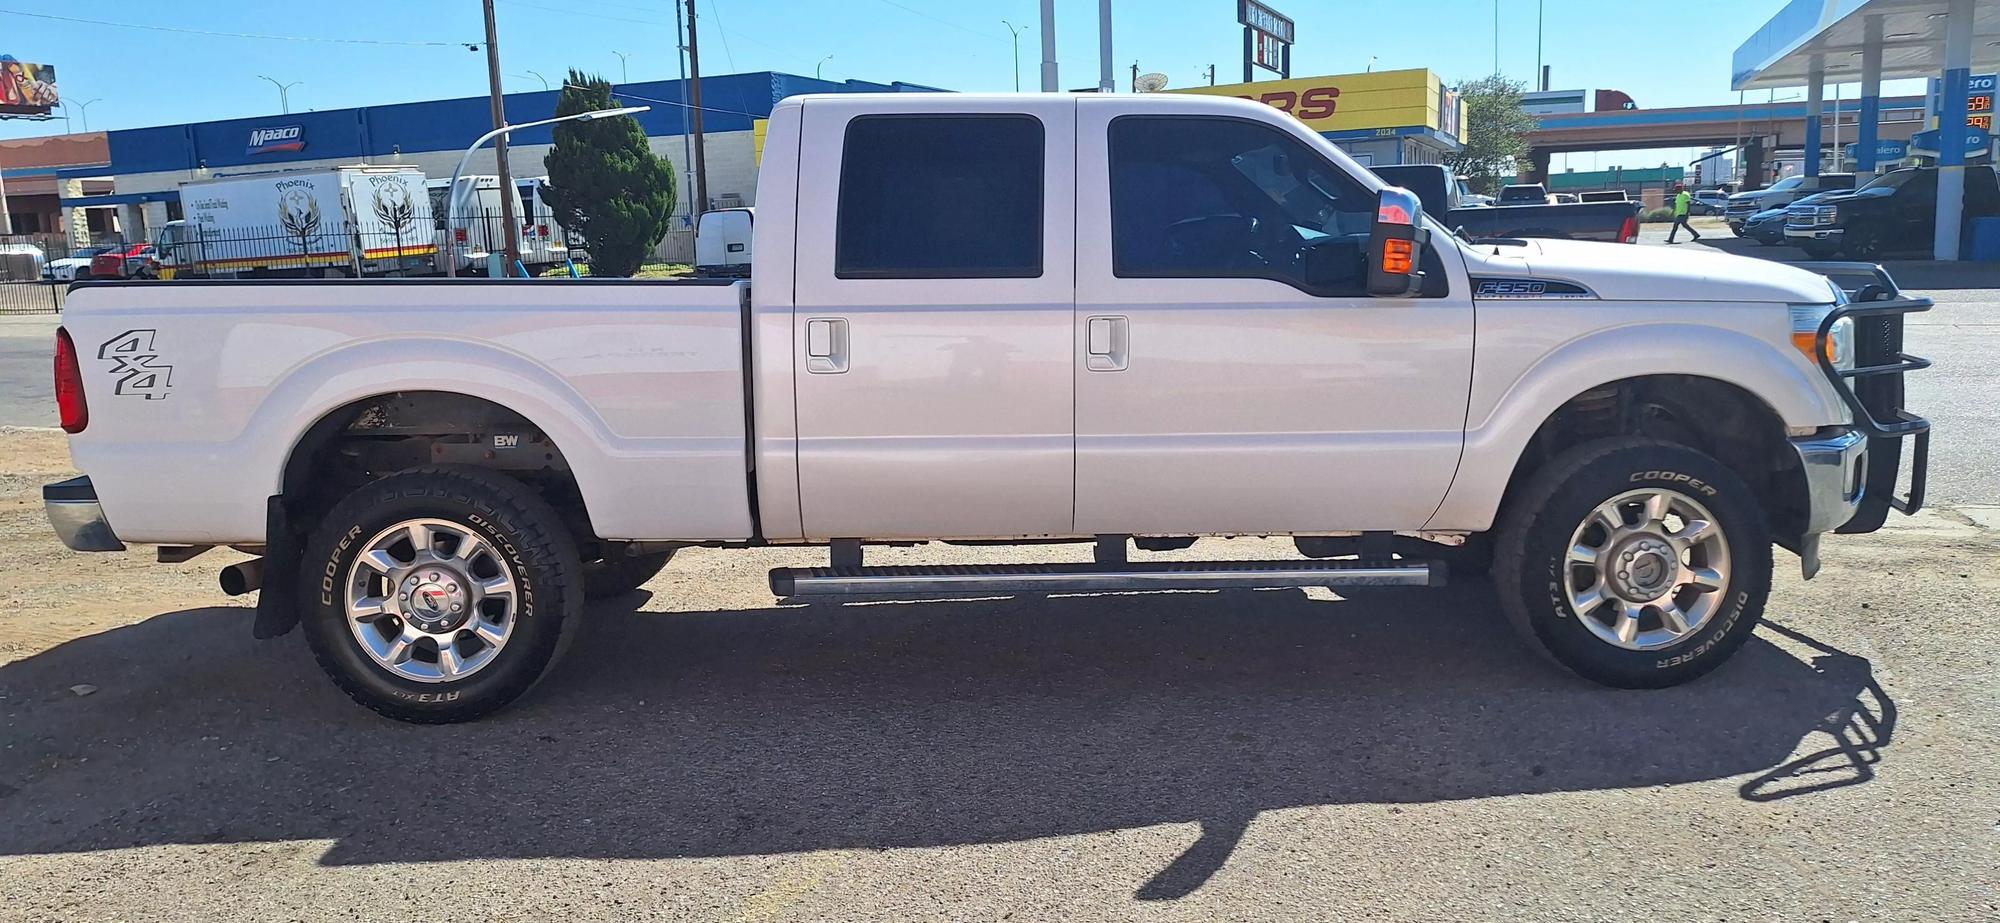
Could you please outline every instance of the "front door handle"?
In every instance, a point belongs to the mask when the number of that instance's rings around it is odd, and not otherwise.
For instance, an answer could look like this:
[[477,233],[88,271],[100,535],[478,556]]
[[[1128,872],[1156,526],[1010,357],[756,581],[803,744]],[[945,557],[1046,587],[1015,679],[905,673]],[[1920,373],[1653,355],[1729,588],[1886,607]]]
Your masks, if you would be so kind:
[[1086,369],[1093,371],[1119,371],[1127,368],[1129,348],[1128,319],[1123,316],[1091,316],[1086,319],[1087,348]]
[[847,320],[843,318],[809,318],[806,322],[806,363],[808,373],[829,374],[842,373],[848,370],[848,337]]

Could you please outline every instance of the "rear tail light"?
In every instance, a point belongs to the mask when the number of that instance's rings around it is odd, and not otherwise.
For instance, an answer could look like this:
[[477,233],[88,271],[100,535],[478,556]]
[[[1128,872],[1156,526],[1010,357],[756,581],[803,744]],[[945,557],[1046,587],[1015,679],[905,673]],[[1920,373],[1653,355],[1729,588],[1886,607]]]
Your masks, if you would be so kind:
[[78,357],[72,338],[64,328],[58,327],[54,361],[54,387],[62,430],[72,434],[79,433],[87,427],[89,416]]
[[1630,216],[1625,219],[1621,226],[1619,242],[1624,243],[1634,243],[1638,240],[1639,228],[1637,216]]

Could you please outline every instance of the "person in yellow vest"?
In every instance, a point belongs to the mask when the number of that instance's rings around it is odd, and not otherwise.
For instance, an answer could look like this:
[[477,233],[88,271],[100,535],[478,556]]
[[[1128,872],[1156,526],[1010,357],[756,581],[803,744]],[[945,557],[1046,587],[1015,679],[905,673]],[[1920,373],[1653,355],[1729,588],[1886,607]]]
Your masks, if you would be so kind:
[[1683,184],[1676,184],[1673,200],[1673,210],[1674,220],[1666,243],[1672,244],[1679,243],[1675,238],[1678,231],[1684,228],[1692,235],[1692,239],[1698,241],[1702,236],[1688,223],[1692,199],[1692,195]]

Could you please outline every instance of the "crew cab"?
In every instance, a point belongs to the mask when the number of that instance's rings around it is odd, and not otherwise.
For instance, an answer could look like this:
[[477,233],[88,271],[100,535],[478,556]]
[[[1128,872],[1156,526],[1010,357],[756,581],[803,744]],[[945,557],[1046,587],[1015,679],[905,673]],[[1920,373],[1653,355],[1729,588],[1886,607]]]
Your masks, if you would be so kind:
[[[1784,237],[1816,259],[1825,259],[1839,253],[1855,259],[1873,259],[1890,252],[1931,251],[1936,233],[1937,169],[1912,167],[1891,171],[1850,192],[1834,195],[1820,195],[1787,208]],[[1964,215],[1966,219],[2000,214],[2000,186],[1993,166],[1967,167],[1964,179]]]
[[1736,193],[1728,197],[1724,210],[1725,219],[1734,233],[1741,236],[1743,223],[1758,212],[1790,204],[1800,198],[1824,191],[1846,190],[1855,188],[1856,178],[1852,173],[1824,173],[1814,176],[1796,175],[1783,178],[1767,188]]
[[[686,547],[824,546],[828,566],[771,570],[774,595],[807,600],[1296,587],[1425,587],[1483,569],[1527,646],[1608,687],[1670,687],[1718,667],[1749,638],[1769,591],[1774,541],[1814,570],[1823,533],[1873,531],[1893,504],[1920,506],[1925,461],[1913,450],[1913,496],[1893,497],[1903,437],[1928,430],[1889,386],[1919,361],[1889,352],[1904,312],[1925,309],[1872,267],[1820,267],[1854,281],[1759,260],[1572,241],[1463,239],[1296,119],[1256,102],[1206,96],[848,94],[789,98],[771,112],[748,280],[400,279],[79,283],[56,339],[57,401],[80,478],[44,487],[48,518],[70,548],[97,552],[150,543],[172,562],[224,545],[259,556],[222,569],[225,591],[261,591],[251,629],[260,638],[302,632],[336,685],[382,715],[417,722],[466,721],[510,703],[547,670],[591,597],[630,591]],[[1093,543],[1091,563],[870,566],[870,547],[933,543]],[[1295,552],[1256,561],[1147,557],[1217,536],[1290,536]]]

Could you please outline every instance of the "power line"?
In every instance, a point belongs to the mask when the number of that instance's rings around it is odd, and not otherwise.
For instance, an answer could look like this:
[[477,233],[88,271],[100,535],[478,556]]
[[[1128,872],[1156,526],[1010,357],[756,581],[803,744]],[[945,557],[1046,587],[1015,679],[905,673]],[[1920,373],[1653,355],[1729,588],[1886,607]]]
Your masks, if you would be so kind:
[[73,23],[142,30],[221,37],[317,43],[420,47],[446,47],[453,48],[478,45],[484,42],[403,41],[368,39],[354,39],[227,32],[190,28],[107,21],[5,9],[0,9],[1,14]]
[[[685,109],[698,109],[702,111],[745,116],[755,119],[767,117],[750,111],[717,108],[710,106],[695,106],[684,102],[646,97],[615,89],[612,93],[613,97],[620,100],[637,100],[646,102],[679,107]],[[592,88],[565,83],[563,89],[588,90]]]
[[710,0],[711,14],[715,19],[718,32],[721,36],[726,58],[729,64],[730,70],[736,70],[728,39],[729,32],[724,25],[719,10],[719,4],[714,0]]
[[926,12],[903,4],[894,0],[878,0],[880,2],[932,21],[969,34],[995,41],[1004,41],[988,33],[941,18]]

